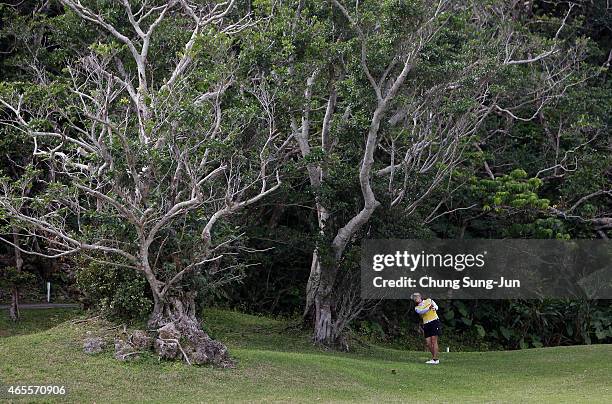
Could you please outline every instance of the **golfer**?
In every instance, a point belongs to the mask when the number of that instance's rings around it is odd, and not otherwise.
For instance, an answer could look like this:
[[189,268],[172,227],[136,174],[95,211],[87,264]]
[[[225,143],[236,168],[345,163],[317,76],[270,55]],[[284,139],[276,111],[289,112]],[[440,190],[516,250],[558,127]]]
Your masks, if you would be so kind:
[[415,311],[422,317],[424,334],[425,335],[427,346],[432,355],[432,359],[425,363],[435,365],[439,364],[438,351],[438,337],[441,332],[441,324],[437,314],[438,306],[431,298],[424,299],[420,293],[413,293],[412,298],[416,304]]

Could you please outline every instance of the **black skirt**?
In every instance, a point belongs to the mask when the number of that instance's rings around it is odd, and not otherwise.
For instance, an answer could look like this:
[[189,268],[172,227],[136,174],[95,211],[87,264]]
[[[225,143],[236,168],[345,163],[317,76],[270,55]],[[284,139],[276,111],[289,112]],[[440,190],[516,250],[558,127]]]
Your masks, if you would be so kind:
[[438,336],[441,334],[441,324],[439,320],[440,319],[436,319],[424,324],[423,327],[425,337]]

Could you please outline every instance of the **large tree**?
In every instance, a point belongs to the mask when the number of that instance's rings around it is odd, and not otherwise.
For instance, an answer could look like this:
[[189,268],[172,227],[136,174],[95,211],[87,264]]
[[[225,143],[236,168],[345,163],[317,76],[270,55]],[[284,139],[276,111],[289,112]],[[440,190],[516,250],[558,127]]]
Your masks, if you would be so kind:
[[[269,56],[269,73],[285,103],[277,105],[276,111],[295,139],[314,201],[317,231],[306,295],[305,315],[314,321],[314,341],[328,346],[342,341],[342,331],[364,305],[346,273],[359,263],[346,255],[368,232],[368,224],[382,204],[386,210],[399,209],[406,216],[459,188],[451,188],[453,173],[466,159],[466,153],[478,150],[481,140],[489,134],[488,127],[513,115],[524,105],[535,105],[535,112],[563,97],[583,56],[582,48],[562,39],[572,6],[561,18],[550,20],[556,29],[549,35],[534,35],[522,25],[519,17],[526,12],[522,4],[436,1],[395,2],[344,2],[335,0],[329,3],[301,1],[276,7],[277,19],[267,27],[272,38]],[[532,121],[538,115],[519,118]]]
[[31,169],[24,173],[39,191],[34,198],[22,193],[7,176],[1,180],[0,208],[11,217],[15,236],[41,240],[47,246],[44,252],[29,250],[5,237],[4,241],[20,252],[54,258],[79,252],[98,262],[137,271],[146,277],[154,303],[148,326],[158,328],[172,323],[189,344],[189,348],[181,347],[178,340],[163,342],[176,345],[189,363],[232,364],[225,347],[202,332],[195,310],[195,276],[204,270],[223,271],[224,251],[239,236],[234,228],[220,224],[237,211],[262,199],[279,187],[279,152],[286,144],[265,114],[265,92],[256,79],[243,81],[236,74],[239,63],[232,38],[256,22],[236,7],[234,1],[198,3],[181,0],[104,3],[63,0],[67,18],[94,29],[96,40],[86,53],[76,54],[61,75],[33,77],[30,82],[3,83],[0,99],[3,127],[21,133],[32,141],[32,157],[46,165],[45,173]]

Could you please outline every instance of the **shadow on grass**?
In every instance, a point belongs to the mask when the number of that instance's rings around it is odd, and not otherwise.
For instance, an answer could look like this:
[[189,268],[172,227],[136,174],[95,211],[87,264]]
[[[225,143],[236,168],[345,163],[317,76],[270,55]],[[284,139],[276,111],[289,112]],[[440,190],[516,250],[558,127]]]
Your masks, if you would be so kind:
[[7,309],[0,312],[0,338],[21,335],[31,334],[47,330],[56,326],[68,320],[76,317],[83,313],[79,308],[61,308],[57,309],[26,309],[20,311],[20,318],[18,322],[12,322],[9,318]]

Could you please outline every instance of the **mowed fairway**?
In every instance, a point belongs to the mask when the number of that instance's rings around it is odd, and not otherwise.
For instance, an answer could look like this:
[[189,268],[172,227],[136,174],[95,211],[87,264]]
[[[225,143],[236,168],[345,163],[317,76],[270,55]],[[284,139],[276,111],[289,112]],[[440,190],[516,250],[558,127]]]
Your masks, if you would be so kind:
[[[58,384],[68,386],[68,396],[50,400],[73,402],[203,402],[269,401],[284,402],[336,402],[345,401],[368,402],[569,402],[612,403],[612,345],[602,345],[533,349],[520,351],[443,353],[440,366],[429,366],[422,363],[429,358],[425,352],[402,351],[380,347],[360,347],[353,353],[326,352],[312,347],[304,331],[287,331],[287,322],[219,310],[209,310],[206,315],[208,329],[213,336],[226,342],[238,364],[236,369],[226,370],[203,367],[190,367],[181,363],[159,362],[152,354],[133,362],[123,363],[113,360],[111,347],[99,355],[91,356],[82,353],[82,340],[88,331],[95,333],[105,324],[91,322],[76,324],[65,322],[51,328],[24,335],[0,337],[0,383],[25,385]],[[5,335],[11,335],[5,313],[1,314],[0,323]]]

